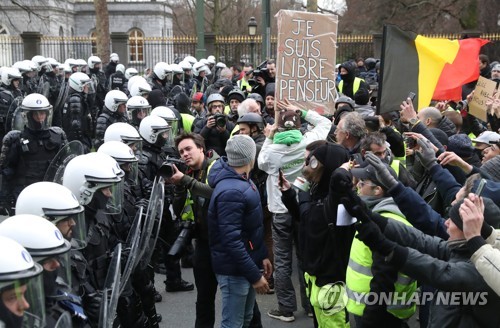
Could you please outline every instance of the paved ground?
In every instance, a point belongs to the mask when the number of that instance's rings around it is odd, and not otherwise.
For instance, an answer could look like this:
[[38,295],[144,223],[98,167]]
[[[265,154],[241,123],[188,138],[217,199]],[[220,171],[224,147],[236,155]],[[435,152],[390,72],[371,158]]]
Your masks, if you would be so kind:
[[[189,328],[194,327],[195,317],[195,310],[196,290],[190,292],[172,293],[165,292],[163,280],[166,276],[155,274],[155,284],[157,289],[163,297],[163,301],[156,304],[158,312],[162,314],[163,320],[159,327],[172,328]],[[313,327],[312,319],[306,316],[305,312],[301,310],[295,312],[295,321],[291,323],[285,323],[268,317],[266,313],[270,310],[276,308],[277,302],[276,295],[257,295],[257,300],[262,316],[263,327],[271,327],[276,328],[287,327],[291,328],[298,327],[304,328],[309,327]],[[220,307],[221,302],[218,292],[216,303],[216,322],[215,327],[220,327],[221,308]],[[194,283],[192,269],[182,269],[183,279]],[[296,287],[296,291],[298,291],[298,280],[294,276]]]
[[[196,289],[194,291],[177,293],[166,293],[163,281],[166,276],[155,274],[155,285],[157,289],[163,297],[163,301],[156,304],[158,312],[162,314],[163,320],[159,327],[172,328],[190,328],[194,327],[195,317],[195,311]],[[295,321],[291,323],[285,323],[267,316],[267,312],[272,309],[276,308],[277,304],[276,295],[257,295],[257,300],[262,316],[263,327],[282,328],[305,328],[314,327],[312,319],[306,316],[300,305],[300,300],[298,300],[299,311],[295,312]],[[221,306],[221,301],[218,292],[216,302],[216,323],[214,328],[220,327]],[[182,269],[183,279],[194,283],[192,269]],[[412,328],[417,328],[419,325],[415,315],[408,324]],[[298,282],[296,274],[296,270],[294,270],[294,285],[298,293]],[[354,320],[351,320],[351,327],[355,328]]]

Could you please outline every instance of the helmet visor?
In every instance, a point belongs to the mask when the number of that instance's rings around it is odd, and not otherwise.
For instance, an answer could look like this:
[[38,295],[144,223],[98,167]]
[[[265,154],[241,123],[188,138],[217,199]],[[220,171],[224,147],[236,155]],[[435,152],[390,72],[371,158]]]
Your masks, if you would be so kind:
[[37,275],[36,277],[30,278],[28,282],[24,281],[25,287],[21,285],[18,286],[16,294],[17,294],[18,301],[23,301],[23,300],[29,304],[29,308],[24,312],[23,319],[23,327],[45,327],[45,300],[43,284],[43,275]]
[[129,108],[127,112],[128,112],[128,116],[129,120],[133,125],[138,126],[139,126],[143,118],[150,115],[151,111],[151,107],[149,106],[150,107],[134,108]]
[[[46,130],[50,128],[52,123],[52,111],[49,109],[42,110],[27,110],[23,111],[22,115],[24,123],[30,130],[37,131]],[[23,127],[16,126],[17,129],[22,130]],[[14,122],[20,122],[20,120],[15,119]]]
[[105,205],[103,209],[103,213],[108,214],[120,214],[122,210],[123,198],[123,178],[121,181],[104,187],[97,190],[96,193],[102,193],[106,200]]
[[87,234],[84,211],[69,215],[60,216],[56,216],[53,221],[56,226],[61,232],[64,238],[71,243],[73,249],[81,249],[85,248],[86,244],[86,240]]
[[39,263],[44,267],[43,277],[44,283],[44,291],[45,297],[57,297],[60,290],[70,290],[72,285],[71,274],[71,264],[70,251],[47,258]]
[[138,161],[134,161],[136,162],[130,162],[120,163],[120,164],[121,169],[125,172],[125,178],[130,185],[137,185],[138,181],[138,171],[139,173],[138,165]]

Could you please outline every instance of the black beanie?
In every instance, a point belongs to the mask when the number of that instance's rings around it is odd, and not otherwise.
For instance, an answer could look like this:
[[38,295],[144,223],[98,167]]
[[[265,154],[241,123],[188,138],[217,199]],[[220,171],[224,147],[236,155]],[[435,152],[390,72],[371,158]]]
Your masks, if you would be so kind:
[[[496,230],[500,227],[500,209],[491,199],[483,197],[484,205],[485,209],[484,210],[484,221]],[[449,212],[449,217],[460,230],[463,230],[463,222],[460,216],[459,211],[460,206],[464,203],[464,198],[456,203],[452,206]]]
[[269,83],[266,85],[265,92],[265,96],[271,96],[275,97],[275,83]]
[[155,89],[150,92],[147,99],[149,103],[153,109],[159,106],[166,106],[167,101],[162,91],[158,89]]

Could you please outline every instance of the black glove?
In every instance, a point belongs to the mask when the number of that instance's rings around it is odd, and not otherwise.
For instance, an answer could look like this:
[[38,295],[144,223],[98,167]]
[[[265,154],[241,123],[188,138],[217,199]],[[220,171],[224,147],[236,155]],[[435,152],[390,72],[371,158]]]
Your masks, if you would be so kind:
[[363,222],[365,221],[369,221],[371,215],[371,211],[367,207],[366,205],[356,193],[352,189],[346,193],[346,195],[340,199],[340,203],[343,204],[349,214]]
[[433,148],[430,141],[426,139],[417,139],[417,142],[421,149],[421,150],[416,152],[416,154],[423,166],[428,170],[430,170],[437,162],[436,156]]
[[392,176],[387,167],[385,163],[378,157],[372,153],[366,153],[365,158],[368,162],[370,164],[375,168],[376,172],[376,177],[383,186],[387,190],[398,184],[398,181]]
[[93,327],[96,326],[99,321],[100,311],[102,300],[102,291],[97,291],[97,292],[85,295],[82,300],[84,311]]
[[138,209],[142,206],[144,212],[147,211],[148,206],[149,204],[149,200],[144,198],[141,199],[135,203],[135,208]]
[[343,194],[343,191],[346,191],[354,189],[353,188],[352,178],[352,174],[348,171],[342,168],[337,168],[333,173],[331,177],[331,184],[335,186],[334,190],[340,194]]
[[377,252],[384,256],[388,256],[396,248],[397,244],[387,239],[383,234],[378,226],[374,223],[370,221],[355,225],[358,232],[356,238],[360,240],[372,250]]

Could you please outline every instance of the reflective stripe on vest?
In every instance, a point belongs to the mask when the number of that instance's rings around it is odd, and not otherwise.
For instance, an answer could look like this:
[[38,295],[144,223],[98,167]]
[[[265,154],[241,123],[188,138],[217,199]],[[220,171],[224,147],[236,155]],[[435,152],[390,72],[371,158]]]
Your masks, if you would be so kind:
[[396,159],[394,159],[391,164],[390,166],[395,172],[397,177],[399,177],[399,171],[400,165],[400,161]]
[[194,221],[194,214],[192,206],[194,202],[191,198],[191,195],[188,189],[185,203],[183,209],[181,213],[181,220],[184,221]]
[[[356,238],[354,238],[351,248],[350,257],[346,274],[346,287],[349,300],[347,306],[347,310],[355,315],[362,316],[365,308],[365,297],[370,291],[370,283],[373,276],[371,271],[372,261],[372,252],[366,245]],[[397,280],[394,283],[394,290],[393,294],[399,295],[403,295],[405,301],[412,299],[412,297],[418,285],[415,280],[399,272]],[[416,311],[416,304],[413,302],[408,303],[399,301],[396,297],[394,304],[387,304],[387,311],[398,318],[403,319],[411,317]],[[382,211],[381,215],[395,220],[411,226],[406,220],[397,214]]]
[[[360,86],[362,79],[357,77],[354,79],[353,88],[353,97],[358,90]],[[341,80],[338,86],[339,88],[339,92],[342,93],[343,93],[343,80]]]

